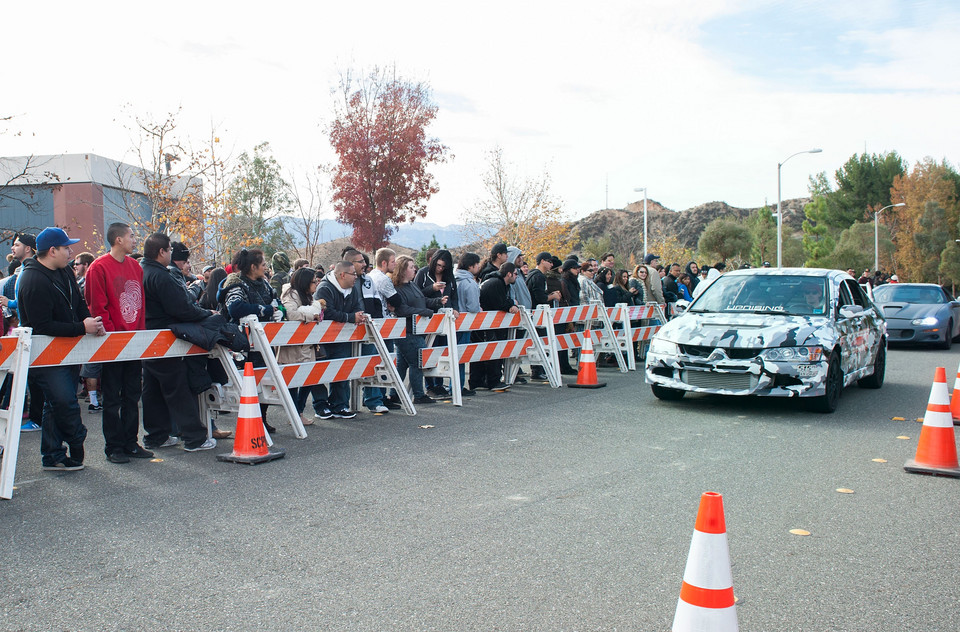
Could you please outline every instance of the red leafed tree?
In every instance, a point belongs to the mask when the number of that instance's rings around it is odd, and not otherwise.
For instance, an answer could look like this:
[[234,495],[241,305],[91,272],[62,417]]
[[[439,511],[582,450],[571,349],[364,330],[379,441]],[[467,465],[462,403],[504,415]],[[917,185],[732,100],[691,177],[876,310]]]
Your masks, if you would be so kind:
[[435,139],[427,136],[427,128],[436,116],[438,107],[432,102],[430,88],[426,83],[406,81],[397,77],[394,69],[374,69],[367,77],[355,81],[349,72],[340,76],[340,97],[335,107],[335,119],[329,129],[330,141],[339,158],[332,170],[332,194],[334,209],[338,219],[353,226],[352,242],[355,246],[372,251],[386,244],[392,232],[391,224],[411,221],[426,215],[426,201],[439,190],[429,169],[433,164],[445,162],[450,157],[448,148]]

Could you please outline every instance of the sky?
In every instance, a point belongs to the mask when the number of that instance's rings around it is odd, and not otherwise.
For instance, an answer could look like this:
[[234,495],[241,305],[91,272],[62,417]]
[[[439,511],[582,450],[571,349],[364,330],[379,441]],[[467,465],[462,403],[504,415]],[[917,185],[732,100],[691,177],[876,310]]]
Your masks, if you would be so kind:
[[806,196],[808,177],[821,171],[831,174],[854,154],[896,151],[911,165],[925,157],[960,163],[960,3],[944,1],[604,0],[591,2],[496,0],[481,3],[381,1],[351,2],[107,2],[7,3],[4,34],[5,70],[0,96],[0,116],[15,117],[0,126],[0,155],[91,153],[134,162],[132,118],[160,120],[179,107],[178,132],[199,146],[214,130],[232,156],[267,140],[282,168],[298,177],[334,159],[325,131],[333,115],[333,90],[342,71],[393,65],[403,77],[429,82],[440,111],[429,132],[449,147],[454,159],[433,169],[440,191],[427,203],[427,222],[458,224],[481,196],[486,153],[498,144],[517,176],[551,175],[552,190],[571,219],[605,208],[620,208],[643,197],[633,189],[646,186],[650,198],[675,211],[717,200],[745,208],[777,203],[777,165],[796,152],[822,147],[822,153],[796,155],[781,167],[783,199]]

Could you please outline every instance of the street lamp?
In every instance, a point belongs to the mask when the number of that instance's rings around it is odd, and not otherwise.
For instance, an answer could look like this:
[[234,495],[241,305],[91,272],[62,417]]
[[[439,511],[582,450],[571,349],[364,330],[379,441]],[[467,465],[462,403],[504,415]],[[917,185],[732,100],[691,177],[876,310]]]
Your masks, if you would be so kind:
[[638,192],[642,191],[644,195],[643,218],[643,254],[645,260],[647,253],[647,187],[634,188],[634,192]]
[[822,152],[822,148],[816,148],[809,150],[801,151],[791,155],[778,164],[778,218],[777,241],[777,267],[782,268],[782,226],[783,218],[782,213],[781,190],[781,167],[791,158],[797,155],[807,153],[818,153]]
[[884,207],[875,213],[875,259],[874,272],[879,271],[878,242],[878,215],[888,208],[897,207],[902,207],[906,205],[905,203],[898,203],[896,204],[892,204]]

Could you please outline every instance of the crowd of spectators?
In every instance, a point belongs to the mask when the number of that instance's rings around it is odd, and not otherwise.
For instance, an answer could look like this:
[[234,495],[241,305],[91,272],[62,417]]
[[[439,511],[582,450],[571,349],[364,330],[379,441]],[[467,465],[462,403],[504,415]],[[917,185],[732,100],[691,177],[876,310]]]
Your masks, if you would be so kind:
[[[631,270],[617,266],[614,253],[582,260],[572,253],[563,260],[546,251],[529,258],[520,249],[498,242],[485,257],[467,251],[455,259],[448,249],[429,250],[425,266],[419,268],[412,258],[381,247],[371,260],[356,248],[347,246],[329,269],[276,251],[269,260],[259,248],[241,249],[227,265],[207,265],[194,274],[189,246],[157,232],[139,244],[130,226],[115,222],[106,231],[106,254],[72,253],[73,240],[61,228],[47,228],[38,235],[18,234],[14,240],[0,288],[4,335],[17,325],[30,326],[37,335],[68,336],[198,325],[235,325],[251,314],[261,321],[336,322],[363,324],[369,318],[392,316],[408,319],[405,338],[386,342],[417,405],[431,404],[452,394],[443,379],[423,376],[419,354],[428,341],[413,328],[412,317],[432,315],[443,307],[459,312],[500,311],[511,313],[541,305],[560,307],[600,302],[605,306],[667,304],[693,299],[726,268],[723,263],[701,267],[696,263],[661,265],[657,255],[649,254]],[[101,413],[106,459],[114,464],[153,456],[155,450],[181,445],[187,452],[209,450],[232,432],[215,428],[210,438],[200,417],[196,394],[227,377],[218,363],[202,358],[168,358],[31,369],[22,431],[41,431],[41,468],[54,471],[82,470],[86,432],[79,402],[85,397],[89,413]],[[292,389],[291,395],[303,423],[310,426],[317,419],[353,419],[348,382]],[[461,396],[473,396],[478,389],[507,390],[503,360],[487,360],[460,366]],[[284,346],[277,353],[281,365],[349,357],[350,343]],[[369,412],[383,414],[401,407],[399,394],[382,388],[365,387],[362,402]],[[506,340],[506,328],[458,333],[458,344]],[[864,271],[858,281],[873,285],[897,281],[897,277]],[[562,350],[557,357],[562,375],[576,375],[570,354]],[[9,406],[10,376],[0,391],[0,407]],[[546,379],[543,367],[533,364],[530,379]],[[264,367],[262,355],[250,351],[245,359]],[[260,406],[265,430],[276,431],[267,421],[267,406]],[[571,330],[575,325],[555,325],[555,334]],[[364,344],[363,354],[376,354],[374,346]],[[312,401],[313,416],[305,414],[308,401]],[[527,382],[521,370],[515,381]],[[448,344],[437,336],[434,346]]]

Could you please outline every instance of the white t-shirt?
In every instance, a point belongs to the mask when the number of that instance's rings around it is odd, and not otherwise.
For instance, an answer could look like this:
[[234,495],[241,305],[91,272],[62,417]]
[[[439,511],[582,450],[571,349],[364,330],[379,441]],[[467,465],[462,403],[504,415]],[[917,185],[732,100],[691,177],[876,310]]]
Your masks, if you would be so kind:
[[377,267],[367,276],[372,280],[375,292],[379,295],[383,308],[383,313],[385,316],[389,315],[387,300],[397,293],[394,285],[390,278]]

